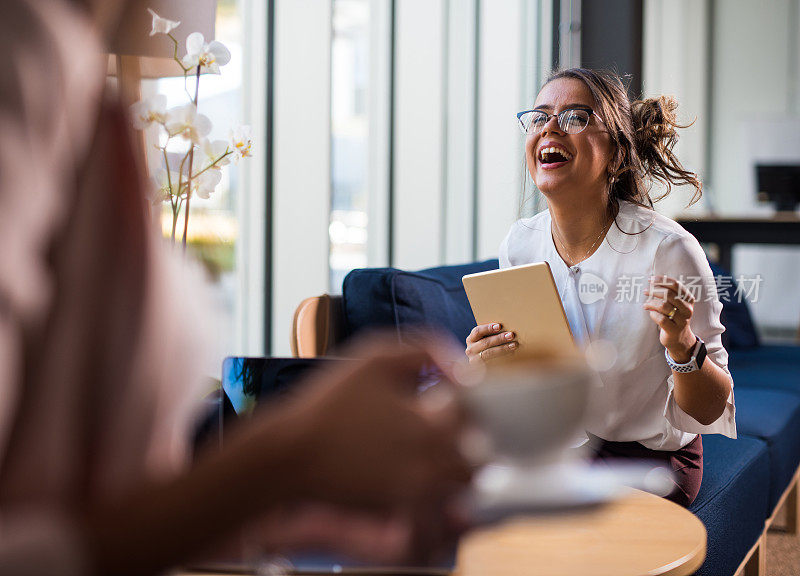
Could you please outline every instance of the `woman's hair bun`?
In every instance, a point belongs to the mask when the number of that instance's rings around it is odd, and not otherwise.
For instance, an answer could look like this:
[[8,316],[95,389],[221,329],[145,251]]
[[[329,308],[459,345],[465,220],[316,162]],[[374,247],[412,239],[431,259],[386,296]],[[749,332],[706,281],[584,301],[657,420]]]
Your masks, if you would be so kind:
[[631,114],[636,152],[644,170],[652,178],[666,184],[666,191],[662,198],[668,194],[673,184],[683,183],[692,185],[697,190],[690,203],[694,203],[700,196],[703,186],[695,173],[684,169],[673,150],[679,138],[677,129],[687,128],[693,124],[683,125],[678,122],[677,115],[678,102],[674,97],[664,95],[635,101],[631,105]]
[[671,96],[663,96],[634,101],[631,105],[631,111],[637,152],[643,160],[647,161],[653,157],[653,153],[663,154],[665,150],[671,150],[678,141],[677,129],[688,127],[678,124],[676,111],[678,106],[676,99]]

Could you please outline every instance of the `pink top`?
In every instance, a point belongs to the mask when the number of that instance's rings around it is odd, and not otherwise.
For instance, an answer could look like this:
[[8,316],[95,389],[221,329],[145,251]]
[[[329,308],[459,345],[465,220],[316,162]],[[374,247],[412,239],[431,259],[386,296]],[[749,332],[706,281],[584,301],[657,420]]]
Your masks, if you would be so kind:
[[188,430],[199,391],[190,389],[199,379],[191,368],[199,342],[187,342],[186,334],[199,334],[187,324],[199,316],[190,282],[166,262],[146,218],[143,187],[131,153],[126,117],[117,107],[101,103],[105,69],[98,42],[86,19],[62,0],[4,0],[0,29],[0,217],[0,513],[0,574],[81,574],[87,569],[76,530],[70,528],[70,511],[130,490],[144,479],[176,473],[186,461]]

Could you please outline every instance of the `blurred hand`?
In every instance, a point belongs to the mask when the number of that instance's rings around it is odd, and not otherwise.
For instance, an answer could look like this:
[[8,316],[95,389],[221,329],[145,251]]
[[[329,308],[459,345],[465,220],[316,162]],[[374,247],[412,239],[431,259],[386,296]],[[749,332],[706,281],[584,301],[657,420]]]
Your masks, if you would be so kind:
[[454,543],[455,523],[448,520],[447,513],[432,507],[412,513],[373,514],[315,503],[273,512],[247,529],[244,536],[245,543],[260,549],[258,553],[326,552],[368,563],[399,565],[415,561],[424,563],[447,542]]
[[384,515],[370,514],[322,504],[305,504],[300,506],[272,512],[246,530],[243,538],[247,545],[258,549],[260,555],[265,551],[272,553],[309,552],[331,552],[367,562],[388,564],[402,561],[410,555],[412,543],[412,528],[407,519],[394,515]]
[[431,346],[399,344],[396,339],[373,336],[369,344],[353,351],[350,355],[362,358],[316,375],[293,403],[297,420],[302,431],[303,467],[299,480],[310,497],[349,507],[375,508],[387,510],[410,510],[423,501],[428,502],[449,496],[470,480],[471,468],[457,448],[463,419],[456,402],[442,403],[433,410],[422,403],[416,395],[417,378],[423,366],[437,365],[445,376],[449,370],[439,361],[443,352]]
[[466,353],[470,364],[482,363],[496,358],[512,354],[519,348],[513,332],[504,331],[499,323],[477,325],[470,333],[466,340]]

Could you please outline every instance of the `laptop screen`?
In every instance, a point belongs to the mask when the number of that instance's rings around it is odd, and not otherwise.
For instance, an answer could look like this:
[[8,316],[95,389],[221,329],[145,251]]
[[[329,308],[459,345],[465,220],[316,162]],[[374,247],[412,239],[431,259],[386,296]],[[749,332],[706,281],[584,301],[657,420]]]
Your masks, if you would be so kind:
[[[283,395],[291,390],[314,370],[329,367],[335,363],[347,362],[347,359],[326,357],[322,358],[272,358],[250,357],[228,357],[223,362],[222,385],[226,402],[230,404],[229,410],[239,416],[251,413],[257,405]],[[418,391],[422,391],[439,381],[441,374],[432,366],[420,371],[418,379]]]
[[220,441],[224,436],[225,430],[241,417],[247,417],[260,405],[273,401],[295,389],[311,372],[346,360],[326,358],[274,358],[252,357],[228,357],[223,361],[222,374],[222,388],[223,392],[220,405],[218,421]]

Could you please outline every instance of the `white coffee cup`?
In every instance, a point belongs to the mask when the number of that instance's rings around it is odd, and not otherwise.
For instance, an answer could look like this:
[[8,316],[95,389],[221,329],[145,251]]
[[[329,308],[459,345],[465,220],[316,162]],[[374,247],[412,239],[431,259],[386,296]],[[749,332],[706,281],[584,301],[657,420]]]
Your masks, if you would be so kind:
[[510,460],[518,465],[529,465],[556,458],[573,442],[581,429],[587,405],[592,373],[583,361],[566,360],[562,361],[547,361],[523,362],[488,368],[482,381],[464,389],[462,398],[467,409],[478,428],[487,436],[491,444],[494,458]]

